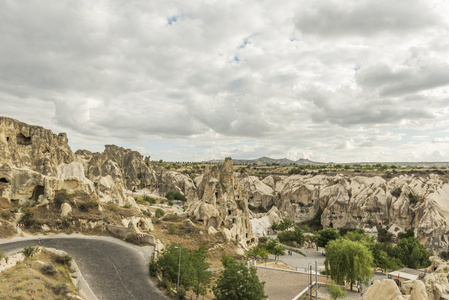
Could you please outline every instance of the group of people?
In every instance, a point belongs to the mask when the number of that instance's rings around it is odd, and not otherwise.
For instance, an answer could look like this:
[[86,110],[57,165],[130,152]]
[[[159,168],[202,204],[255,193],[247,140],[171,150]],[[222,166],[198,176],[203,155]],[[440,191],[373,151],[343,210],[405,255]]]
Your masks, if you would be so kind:
[[288,255],[292,255],[293,252],[290,250],[288,250],[287,253]]

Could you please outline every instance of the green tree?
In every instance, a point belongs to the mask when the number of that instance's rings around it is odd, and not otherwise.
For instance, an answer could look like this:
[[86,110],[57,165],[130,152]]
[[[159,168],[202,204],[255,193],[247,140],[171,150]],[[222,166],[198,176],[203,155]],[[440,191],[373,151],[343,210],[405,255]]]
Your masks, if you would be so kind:
[[264,282],[260,282],[256,272],[256,268],[252,267],[250,268],[246,267],[244,263],[237,263],[232,257],[222,256],[222,263],[224,268],[216,284],[213,288],[213,292],[217,300],[259,300],[264,299],[267,297],[264,293]]
[[318,231],[317,239],[316,243],[318,247],[326,247],[326,246],[330,240],[331,241],[336,239],[339,237],[339,233],[334,229],[332,228],[328,228],[326,229],[325,229]]
[[405,266],[410,268],[417,269],[427,267],[430,265],[429,257],[433,255],[415,238],[413,237],[409,237],[400,240],[395,247],[394,250],[396,257],[400,259]]
[[338,285],[337,285],[333,282],[331,283],[327,283],[326,286],[327,291],[329,292],[332,300],[343,299],[346,295],[347,293]]
[[193,278],[194,272],[193,267],[191,262],[189,250],[186,248],[182,248],[182,244],[174,243],[166,247],[163,253],[162,257],[160,257],[157,263],[160,271],[161,271],[163,278],[173,283],[177,283],[178,275],[179,257],[180,247],[181,249],[181,260],[180,285],[184,286],[186,290],[191,287],[193,283]]
[[206,246],[200,246],[196,251],[195,249],[191,255],[191,259],[194,273],[193,282],[193,290],[197,296],[197,300],[199,295],[205,295],[207,292],[207,288],[211,281],[211,273],[209,270],[210,264],[206,262],[206,258],[208,258],[208,252]]
[[267,243],[266,247],[265,247],[268,252],[269,253],[276,256],[281,256],[285,255],[285,250],[286,248],[278,243],[276,240],[270,239]]
[[339,239],[331,241],[326,245],[326,256],[325,263],[326,273],[330,274],[331,278],[337,282],[341,282],[345,280],[351,283],[351,290],[354,283],[359,282],[357,283],[368,284],[369,279],[373,277],[372,267],[373,265],[373,258],[368,248],[361,243],[348,240],[349,239],[339,238]]
[[293,231],[289,230],[278,234],[278,238],[281,243],[289,243],[296,242],[298,246],[304,245],[303,244],[305,240],[303,233],[303,232],[298,226],[294,226],[294,230]]

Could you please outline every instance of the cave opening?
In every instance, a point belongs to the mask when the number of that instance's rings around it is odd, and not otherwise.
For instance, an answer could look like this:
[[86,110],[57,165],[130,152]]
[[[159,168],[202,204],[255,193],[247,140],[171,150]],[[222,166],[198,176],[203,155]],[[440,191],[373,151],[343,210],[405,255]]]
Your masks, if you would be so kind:
[[16,140],[17,144],[22,145],[30,145],[32,144],[31,137],[27,137],[21,133],[20,133],[16,135]]
[[40,185],[37,185],[34,189],[32,195],[30,199],[31,200],[37,201],[39,198],[39,196],[44,195],[45,187]]
[[8,137],[6,137],[6,141],[9,142],[10,140],[10,138]]
[[9,181],[5,178],[0,178],[0,182],[3,183],[9,183]]

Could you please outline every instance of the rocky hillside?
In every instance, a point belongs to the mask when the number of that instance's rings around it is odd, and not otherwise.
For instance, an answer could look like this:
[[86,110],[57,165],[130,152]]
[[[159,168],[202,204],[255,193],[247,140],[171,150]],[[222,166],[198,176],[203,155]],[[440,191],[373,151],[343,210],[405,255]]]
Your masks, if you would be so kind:
[[[346,172],[332,174],[282,175],[248,175],[243,167],[241,173],[235,173],[232,160],[227,158],[222,165],[208,166],[202,174],[196,173],[195,181],[185,175],[159,166],[150,162],[150,157],[144,157],[137,152],[107,144],[103,153],[93,153],[87,150],[71,151],[65,134],[57,134],[38,126],[32,126],[3,116],[0,121],[0,200],[18,205],[43,205],[54,202],[55,196],[62,193],[77,194],[104,203],[137,206],[132,191],[137,191],[140,195],[149,194],[164,198],[168,191],[179,192],[186,195],[185,212],[182,216],[207,226],[212,233],[219,232],[229,241],[239,243],[244,246],[255,241],[254,233],[263,235],[274,221],[286,216],[298,223],[307,222],[318,217],[324,227],[347,228],[364,228],[373,233],[382,228],[396,234],[413,228],[416,236],[430,248],[438,249],[449,246],[449,173],[445,170],[408,171],[393,173],[382,177],[372,173],[368,174]],[[268,214],[253,213],[248,207],[256,211],[269,210]]]
[[395,235],[409,229],[414,229],[417,237],[430,248],[447,247],[449,242],[449,183],[445,172],[439,171],[439,174],[429,172],[413,173],[405,173],[391,178],[339,175],[334,176],[316,175],[268,176],[261,180],[254,176],[242,175],[240,179],[243,194],[249,199],[249,204],[254,207],[262,206],[267,209],[276,206],[284,217],[288,217],[298,223],[310,221],[321,212],[321,222],[324,227],[345,228],[363,228],[375,232],[380,228],[387,229]]

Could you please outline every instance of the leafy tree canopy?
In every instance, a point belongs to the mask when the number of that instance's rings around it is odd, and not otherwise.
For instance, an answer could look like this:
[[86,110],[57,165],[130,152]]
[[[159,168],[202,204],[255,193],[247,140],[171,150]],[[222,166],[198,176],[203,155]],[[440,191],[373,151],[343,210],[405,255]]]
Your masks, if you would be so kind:
[[330,274],[331,278],[337,282],[342,282],[345,280],[351,283],[351,290],[354,283],[359,283],[368,284],[369,279],[373,277],[372,267],[373,265],[373,258],[368,248],[361,243],[348,240],[349,239],[340,238],[339,239],[330,241],[326,247],[326,255],[325,266],[327,274]]
[[264,282],[260,282],[256,272],[256,268],[253,267],[249,268],[245,266],[245,264],[236,262],[232,257],[222,256],[222,263],[224,268],[216,284],[213,288],[213,292],[217,300],[260,300],[268,297],[264,294]]
[[339,233],[334,229],[332,228],[328,228],[326,229],[325,229],[318,231],[318,236],[316,242],[319,247],[326,247],[326,246],[330,240],[331,241],[336,239],[339,237]]

